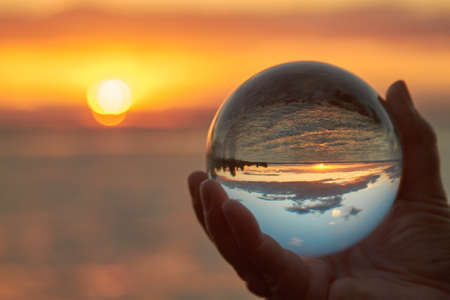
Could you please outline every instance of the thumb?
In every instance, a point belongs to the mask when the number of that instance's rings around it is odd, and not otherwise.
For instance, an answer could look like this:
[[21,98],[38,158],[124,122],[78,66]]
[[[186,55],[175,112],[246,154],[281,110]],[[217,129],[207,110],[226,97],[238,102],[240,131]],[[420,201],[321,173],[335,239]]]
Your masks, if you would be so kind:
[[[261,232],[255,218],[248,209],[238,202],[230,200],[223,205],[223,212],[230,227],[233,238],[238,246],[240,253],[248,259],[253,267],[253,271],[261,275],[262,283],[265,287],[266,293],[261,295],[268,297],[268,299],[324,299],[328,291],[328,284],[331,279],[331,273],[327,265],[322,262],[311,259],[307,260],[290,251],[283,248],[271,237]],[[257,282],[251,279],[247,281],[248,288],[252,291],[252,288],[261,284],[261,281]]]
[[386,99],[386,106],[398,130],[402,145],[403,159],[403,168],[402,181],[399,192],[399,199],[421,199],[422,202],[425,195],[429,199],[438,199],[445,202],[445,195],[440,176],[440,165],[438,152],[436,135],[431,127],[418,113],[413,104],[410,94],[406,85],[403,81],[397,81],[388,88]]

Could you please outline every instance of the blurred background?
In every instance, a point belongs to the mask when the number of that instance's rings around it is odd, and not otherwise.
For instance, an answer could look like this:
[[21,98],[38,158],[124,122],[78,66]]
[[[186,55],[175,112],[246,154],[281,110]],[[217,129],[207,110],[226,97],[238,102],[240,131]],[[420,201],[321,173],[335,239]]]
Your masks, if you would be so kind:
[[[298,60],[314,60],[332,63],[359,75],[383,95],[392,81],[403,79],[408,83],[418,108],[432,124],[437,133],[442,160],[442,173],[447,192],[450,184],[450,1],[426,0],[308,1],[233,0],[223,1],[199,0],[127,0],[64,0],[1,0],[0,8],[0,300],[43,299],[253,299],[203,235],[191,210],[185,179],[191,170],[204,169],[204,148],[208,126],[218,106],[239,84],[258,71],[279,63]],[[87,99],[92,90],[99,99]]]

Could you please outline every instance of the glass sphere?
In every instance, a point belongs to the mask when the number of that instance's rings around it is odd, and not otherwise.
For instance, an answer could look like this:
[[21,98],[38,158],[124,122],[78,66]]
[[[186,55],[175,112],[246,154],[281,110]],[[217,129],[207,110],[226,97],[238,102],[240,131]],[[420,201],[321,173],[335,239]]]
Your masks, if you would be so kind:
[[207,169],[209,176],[221,184],[230,198],[240,201],[254,214],[263,232],[270,235],[284,247],[304,256],[323,256],[343,250],[355,244],[371,233],[387,214],[396,196],[401,176],[402,161],[400,144],[394,127],[383,105],[383,101],[369,85],[352,73],[332,65],[316,62],[293,62],[275,66],[256,74],[241,85],[219,109],[210,127],[207,144]]

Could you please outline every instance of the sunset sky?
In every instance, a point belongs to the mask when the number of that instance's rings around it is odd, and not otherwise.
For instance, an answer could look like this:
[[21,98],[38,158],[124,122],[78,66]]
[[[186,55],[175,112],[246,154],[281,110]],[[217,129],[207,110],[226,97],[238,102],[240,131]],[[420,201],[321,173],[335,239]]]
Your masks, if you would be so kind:
[[[441,152],[442,173],[446,190],[450,191],[450,0],[325,0],[317,1],[287,0],[0,0],[0,217],[0,299],[33,300],[164,299],[253,299],[233,270],[219,255],[198,224],[189,197],[185,177],[194,170],[205,169],[205,146],[208,126],[219,105],[243,82],[255,73],[274,65],[290,61],[316,60],[337,65],[358,75],[383,95],[390,84],[397,79],[406,80],[420,110],[435,125],[442,119],[444,126],[435,126]],[[350,173],[335,177],[344,182],[353,169],[321,162],[312,166],[302,175],[317,178],[334,168]],[[334,207],[330,216],[345,221],[346,211]],[[367,186],[372,173],[353,184]],[[101,111],[115,113],[120,115],[104,116]]]
[[120,79],[127,83],[133,95],[131,112],[214,109],[242,82],[255,73],[272,65],[295,60],[315,60],[336,64],[362,77],[382,95],[390,83],[397,79],[405,79],[409,84],[419,106],[449,109],[450,87],[450,1],[396,1],[393,7],[390,1],[355,1],[351,0],[310,2],[289,0],[277,1],[262,0],[238,1],[177,0],[163,1],[130,0],[126,2],[101,0],[91,1],[63,1],[53,0],[29,1],[3,0],[0,5],[0,109],[3,115],[7,111],[40,111],[63,108],[66,114],[87,108],[86,90],[94,84],[107,79]]

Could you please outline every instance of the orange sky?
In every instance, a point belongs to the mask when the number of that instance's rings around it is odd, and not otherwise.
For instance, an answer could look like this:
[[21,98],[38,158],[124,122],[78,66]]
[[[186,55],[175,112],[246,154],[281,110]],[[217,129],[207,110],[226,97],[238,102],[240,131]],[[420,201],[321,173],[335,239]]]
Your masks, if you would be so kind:
[[443,13],[446,2],[402,1],[395,7],[386,6],[384,1],[371,1],[367,7],[355,6],[355,1],[330,2],[322,12],[316,4],[297,5],[298,1],[285,0],[276,5],[271,1],[260,1],[259,9],[252,12],[249,8],[256,1],[230,1],[224,6],[222,2],[195,0],[187,7],[185,1],[173,0],[164,2],[128,1],[126,6],[119,7],[118,1],[93,1],[97,7],[80,6],[81,1],[65,1],[64,8],[54,0],[32,1],[33,5],[24,5],[8,0],[0,3],[0,109],[33,109],[52,106],[86,107],[86,89],[95,82],[110,78],[120,78],[129,84],[134,96],[133,111],[197,108],[213,108],[220,104],[229,93],[252,74],[272,65],[292,60],[315,60],[327,62],[343,67],[360,76],[383,94],[389,83],[400,78],[407,80],[421,106],[447,104],[450,93],[450,13]]
[[[169,11],[193,11],[210,13],[211,12],[241,12],[246,11],[254,13],[282,13],[287,11],[291,12],[295,10],[309,11],[313,10],[320,11],[328,11],[332,10],[345,9],[351,6],[359,5],[363,2],[366,5],[392,5],[394,1],[390,0],[326,0],[318,1],[280,0],[276,1],[268,0],[229,0],[225,1],[217,0],[155,0],[151,1],[145,0],[130,0],[126,1],[116,0],[32,0],[28,1],[6,0],[2,0],[0,7],[4,10],[10,12],[17,12],[27,14],[50,14],[81,5],[94,5],[98,7],[114,10],[118,9],[122,11],[162,10]],[[432,12],[450,8],[450,3],[445,0],[396,0],[395,5],[415,10]]]

